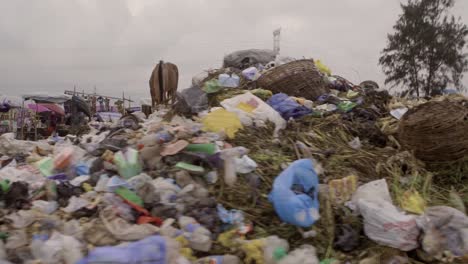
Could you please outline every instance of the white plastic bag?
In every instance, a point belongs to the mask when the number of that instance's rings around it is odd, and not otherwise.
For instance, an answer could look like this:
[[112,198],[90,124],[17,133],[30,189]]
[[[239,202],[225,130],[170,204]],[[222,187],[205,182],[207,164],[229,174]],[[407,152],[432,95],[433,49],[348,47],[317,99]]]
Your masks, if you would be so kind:
[[359,212],[358,203],[359,199],[368,200],[383,200],[392,203],[392,200],[389,191],[388,186],[385,179],[376,180],[363,185],[359,187],[353,196],[351,202],[346,205],[356,212]]
[[64,208],[62,210],[68,213],[72,213],[79,210],[84,207],[88,206],[91,203],[87,200],[79,197],[73,196],[72,196],[69,201],[69,204]]
[[72,264],[77,263],[83,256],[81,251],[83,247],[81,243],[73,237],[63,235],[55,231],[54,231],[51,236],[47,241],[35,240],[30,244],[31,252],[35,258],[45,264],[61,263]]
[[281,259],[278,263],[279,264],[295,264],[299,263],[306,264],[319,264],[320,262],[318,258],[317,259],[316,251],[314,247],[310,245],[303,245],[289,253],[288,255]]
[[37,220],[38,217],[38,213],[34,211],[30,210],[21,210],[6,216],[4,217],[12,222],[12,226],[15,228],[20,229],[27,227]]
[[409,251],[419,247],[418,239],[420,232],[416,221],[416,217],[412,215],[407,215],[398,211],[394,205],[384,200],[370,200],[360,199],[358,203],[359,209],[364,219],[364,230],[366,235],[371,239],[379,244],[399,249],[403,251]]
[[142,224],[138,225],[129,223],[123,219],[115,215],[115,210],[111,207],[107,207],[100,211],[100,218],[107,229],[114,237],[120,240],[125,241],[129,241],[140,240],[156,233],[159,231],[159,228],[153,225],[149,224]]
[[257,167],[257,163],[249,157],[247,155],[243,155],[243,156],[239,158],[235,158],[236,170],[237,173],[245,174],[254,171]]
[[[221,102],[221,104],[227,111],[235,113],[239,118],[244,126],[250,126],[254,124],[254,123],[258,126],[264,126],[266,121],[272,121],[275,125],[275,130],[276,134],[279,130],[286,128],[286,121],[282,118],[280,114],[262,100],[251,93],[249,92],[227,99]],[[246,106],[252,109],[251,111],[245,111],[246,108],[241,106]]]
[[55,201],[51,201],[37,200],[32,202],[33,207],[32,208],[37,210],[46,214],[51,214],[56,211],[58,207],[58,203]]

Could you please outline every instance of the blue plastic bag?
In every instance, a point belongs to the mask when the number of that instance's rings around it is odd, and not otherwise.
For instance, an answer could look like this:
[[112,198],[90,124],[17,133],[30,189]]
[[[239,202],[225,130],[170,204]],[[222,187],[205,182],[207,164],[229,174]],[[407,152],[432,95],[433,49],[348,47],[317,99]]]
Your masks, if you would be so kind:
[[157,235],[155,236],[151,236],[139,241],[128,244],[124,246],[114,246],[98,247],[91,251],[89,255],[76,263],[78,264],[101,264],[105,263],[126,264],[163,264],[168,263],[167,256],[167,247],[165,238]]
[[269,195],[269,201],[272,202],[276,212],[282,221],[296,226],[305,227],[311,227],[319,217],[319,209],[318,192],[319,184],[317,175],[314,169],[312,160],[308,159],[302,159],[294,162],[275,179],[273,185],[273,189]]
[[75,171],[78,176],[85,175],[89,175],[90,168],[87,164],[81,163],[80,163],[75,166]]
[[291,118],[298,118],[312,113],[313,111],[304,106],[301,105],[287,95],[283,93],[279,93],[272,96],[267,102],[272,108],[279,112],[282,117],[287,120]]

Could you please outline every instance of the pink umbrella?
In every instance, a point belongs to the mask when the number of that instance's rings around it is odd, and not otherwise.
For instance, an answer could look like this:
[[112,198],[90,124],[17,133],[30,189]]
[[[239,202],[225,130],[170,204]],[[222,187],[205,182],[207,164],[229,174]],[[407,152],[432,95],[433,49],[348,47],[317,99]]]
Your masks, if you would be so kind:
[[39,113],[46,112],[50,112],[51,110],[44,106],[39,104],[28,104],[28,108]]
[[60,106],[56,104],[39,104],[58,114],[63,116],[64,114],[65,116],[65,112],[64,109]]

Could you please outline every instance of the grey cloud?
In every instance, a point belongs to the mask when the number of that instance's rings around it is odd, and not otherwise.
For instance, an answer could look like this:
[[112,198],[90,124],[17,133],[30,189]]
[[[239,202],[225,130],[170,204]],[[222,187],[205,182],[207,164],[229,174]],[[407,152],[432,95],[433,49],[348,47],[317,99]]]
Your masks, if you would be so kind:
[[[121,95],[122,91],[135,97],[149,97],[148,79],[154,64],[160,59],[175,62],[179,67],[181,78],[181,88],[187,87],[192,76],[205,69],[220,66],[224,54],[243,48],[270,48],[272,44],[272,30],[282,26],[282,54],[291,56],[320,58],[335,72],[356,82],[366,79],[373,79],[381,83],[384,77],[377,65],[379,54],[386,42],[386,38],[399,14],[399,0],[331,0],[327,1],[307,0],[282,1],[278,0],[261,1],[231,0],[210,1],[206,0],[71,0],[67,1],[55,0],[0,0],[0,93],[15,95],[33,91],[43,91],[60,92],[75,85],[80,89],[91,91],[95,84],[100,93]],[[455,11],[468,24],[468,3],[460,0]]]

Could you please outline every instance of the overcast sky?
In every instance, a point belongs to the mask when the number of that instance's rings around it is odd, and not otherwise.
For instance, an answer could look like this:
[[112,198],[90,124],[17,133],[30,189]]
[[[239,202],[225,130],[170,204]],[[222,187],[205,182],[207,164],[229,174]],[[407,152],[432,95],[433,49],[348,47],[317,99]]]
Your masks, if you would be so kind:
[[[180,88],[188,88],[192,76],[206,69],[220,67],[224,55],[235,50],[251,48],[272,48],[272,30],[282,26],[281,54],[298,58],[305,56],[320,59],[331,68],[333,72],[355,82],[372,79],[382,84],[384,77],[377,63],[380,52],[386,43],[386,34],[390,32],[400,12],[399,0],[187,0],[0,0],[0,94],[16,95],[41,91],[58,93],[74,87],[91,93],[96,85],[98,93],[121,96],[123,90],[134,98],[149,97],[148,79],[155,63],[161,59],[177,64],[180,72]],[[458,0],[455,12],[468,24],[468,0]]]

